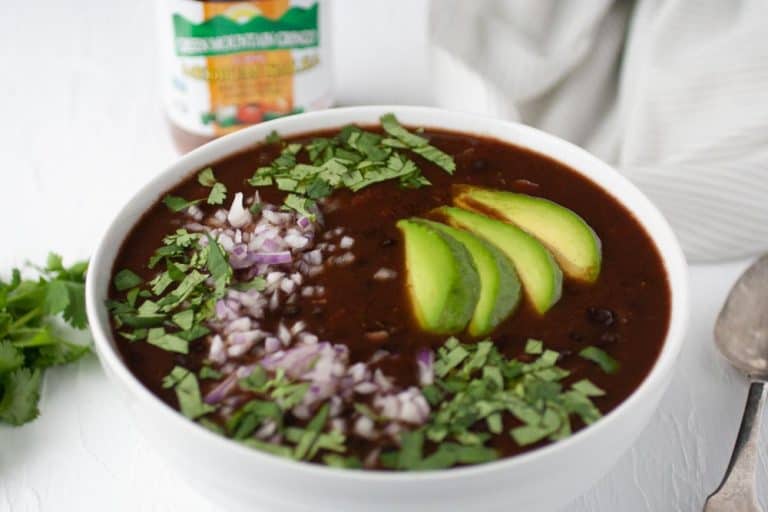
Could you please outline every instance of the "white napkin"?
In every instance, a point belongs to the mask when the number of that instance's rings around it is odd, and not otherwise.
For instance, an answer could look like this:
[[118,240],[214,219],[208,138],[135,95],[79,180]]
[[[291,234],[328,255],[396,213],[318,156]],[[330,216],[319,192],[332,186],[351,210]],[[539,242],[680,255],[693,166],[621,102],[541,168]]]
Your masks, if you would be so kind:
[[430,19],[433,48],[433,77],[437,101],[441,106],[489,114],[533,125],[583,146],[627,175],[662,209],[676,231],[691,261],[714,261],[750,255],[768,248],[768,3],[764,0],[640,0],[636,2],[601,0],[586,2],[555,0],[433,0]]

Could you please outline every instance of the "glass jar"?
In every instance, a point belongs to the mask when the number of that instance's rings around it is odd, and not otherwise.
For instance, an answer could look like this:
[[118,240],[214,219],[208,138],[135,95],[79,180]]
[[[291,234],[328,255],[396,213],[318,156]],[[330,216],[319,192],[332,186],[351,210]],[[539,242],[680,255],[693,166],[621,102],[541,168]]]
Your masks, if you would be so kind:
[[215,138],[253,124],[287,115],[331,107],[333,102],[331,58],[330,53],[328,0],[258,0],[236,1],[202,0],[159,0],[158,19],[163,66],[162,72],[164,107],[176,145],[183,152]]

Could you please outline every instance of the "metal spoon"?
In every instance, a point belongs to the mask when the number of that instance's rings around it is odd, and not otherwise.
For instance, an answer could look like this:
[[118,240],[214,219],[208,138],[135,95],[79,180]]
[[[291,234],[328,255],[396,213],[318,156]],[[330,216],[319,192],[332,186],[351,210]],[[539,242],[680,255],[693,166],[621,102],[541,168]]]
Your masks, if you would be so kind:
[[729,362],[750,377],[751,381],[742,421],[729,464],[721,484],[708,498],[704,507],[704,512],[763,512],[763,508],[759,505],[755,489],[755,475],[761,419],[768,390],[768,312],[768,254],[763,256],[742,275],[732,289],[718,318],[715,328],[716,346]]

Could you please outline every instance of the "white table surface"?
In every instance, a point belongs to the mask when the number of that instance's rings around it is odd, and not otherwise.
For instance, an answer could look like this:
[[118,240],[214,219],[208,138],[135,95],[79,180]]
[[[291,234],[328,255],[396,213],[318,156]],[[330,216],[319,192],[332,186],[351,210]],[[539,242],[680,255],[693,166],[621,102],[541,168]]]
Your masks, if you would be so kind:
[[[41,0],[34,2],[1,2],[0,72],[0,213],[4,234],[0,250],[0,272],[29,259],[41,262],[50,248],[62,252],[68,260],[89,256],[98,236],[118,209],[146,179],[165,167],[176,156],[158,106],[151,1]],[[0,427],[0,511],[214,511],[219,509],[171,473],[140,436],[93,356],[75,365],[47,372],[39,420],[22,428]],[[728,289],[747,262],[691,267],[692,323],[675,378],[656,416],[635,445],[597,485],[565,510],[571,512],[602,511],[699,511],[705,495],[717,484],[727,461],[745,398],[747,382],[723,362],[714,351],[711,332],[714,319]],[[425,23],[426,1],[344,0],[335,4],[335,41],[337,64],[337,97],[340,103],[430,103]],[[765,453],[761,453],[759,478],[763,483],[768,473]],[[355,26],[355,21],[360,18],[381,20],[380,25]]]

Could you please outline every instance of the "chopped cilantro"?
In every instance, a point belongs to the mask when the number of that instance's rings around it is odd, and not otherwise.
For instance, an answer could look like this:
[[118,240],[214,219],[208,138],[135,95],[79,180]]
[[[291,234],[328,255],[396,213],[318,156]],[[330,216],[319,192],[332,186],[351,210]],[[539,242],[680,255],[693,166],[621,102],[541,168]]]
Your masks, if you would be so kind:
[[172,320],[176,325],[182,329],[186,330],[191,328],[193,324],[194,320],[194,310],[188,309],[175,314],[172,316]]
[[[393,115],[382,116],[382,125],[389,136],[385,137],[352,125],[343,127],[337,136],[330,138],[316,138],[306,146],[296,143],[285,145],[280,154],[269,166],[258,168],[248,183],[256,187],[276,185],[279,189],[289,193],[285,201],[285,206],[307,216],[312,216],[313,201],[329,196],[335,189],[346,188],[355,192],[377,183],[396,179],[403,188],[419,188],[430,184],[417,165],[402,150],[409,150],[434,163],[450,173],[456,168],[451,156],[430,145],[426,138],[413,134],[401,126]],[[309,157],[310,163],[299,162],[302,151]]]
[[619,368],[619,363],[613,358],[600,348],[593,346],[587,346],[578,353],[583,358],[589,360],[598,364],[603,371],[608,374],[613,374],[617,372]]
[[221,295],[231,280],[233,271],[222,249],[219,245],[210,235],[206,233],[209,243],[209,248],[206,266],[214,279],[217,294]]
[[177,196],[167,195],[163,198],[163,203],[174,213],[182,211],[193,205],[197,204],[203,200],[197,200],[189,201],[183,198]]
[[592,397],[605,396],[605,391],[601,389],[587,379],[584,379],[572,384],[571,388],[582,393],[587,396]]
[[208,167],[202,171],[198,174],[197,179],[200,184],[205,187],[213,187],[217,181],[214,175],[212,168]]
[[197,379],[192,372],[182,367],[176,366],[164,379],[163,386],[167,388],[174,388],[175,390],[181,412],[190,419],[194,419],[214,411],[214,407],[203,402]]
[[219,205],[223,204],[226,198],[227,188],[223,183],[217,182],[212,187],[210,191],[209,195],[207,199],[207,203],[213,205]]
[[153,328],[148,330],[147,341],[148,343],[163,349],[167,351],[187,354],[189,349],[189,342],[175,335],[166,333],[162,327]]
[[200,379],[206,379],[217,380],[221,379],[223,375],[218,371],[208,366],[203,366],[200,370],[198,375]]
[[142,279],[135,273],[128,269],[123,269],[116,274],[113,281],[115,288],[119,291],[124,291],[136,287],[142,283]]
[[273,131],[269,133],[265,139],[265,143],[270,144],[275,144],[280,143],[282,139],[277,131],[273,130]]
[[537,355],[543,353],[543,342],[539,340],[530,339],[526,342],[525,351],[526,354]]
[[293,457],[298,460],[304,459],[312,448],[325,425],[329,415],[329,404],[324,404],[309,423],[298,442],[293,454]]

